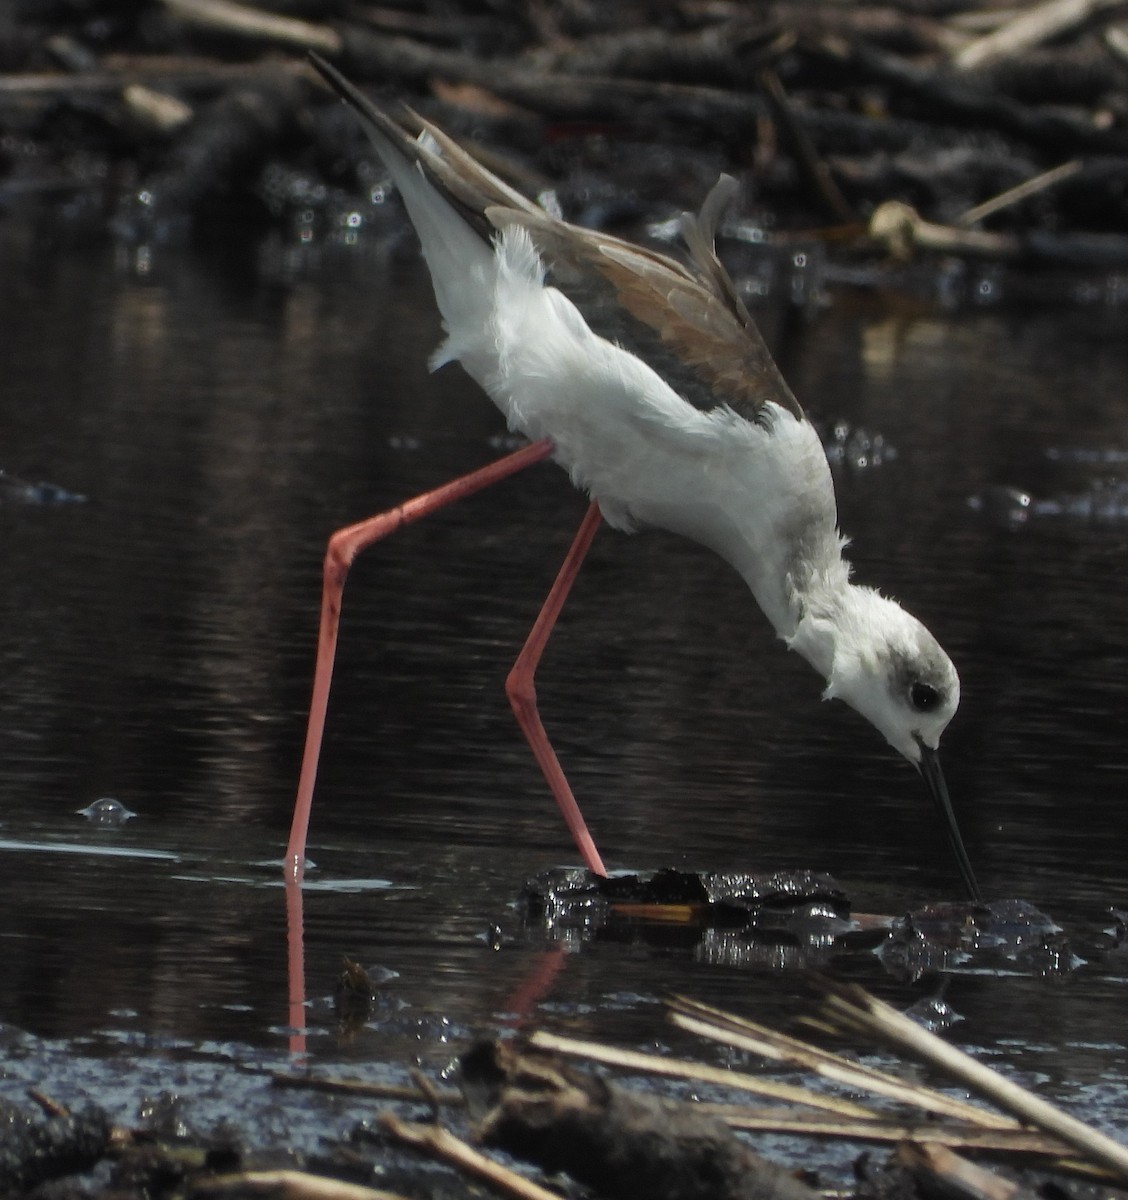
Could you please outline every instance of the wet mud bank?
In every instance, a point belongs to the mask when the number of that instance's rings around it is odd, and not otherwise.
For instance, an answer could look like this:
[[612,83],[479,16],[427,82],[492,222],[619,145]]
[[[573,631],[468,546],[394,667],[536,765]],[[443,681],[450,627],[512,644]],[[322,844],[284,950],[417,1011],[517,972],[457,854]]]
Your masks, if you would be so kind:
[[[521,903],[526,923],[554,939],[611,939],[685,955],[710,926],[746,940],[747,954],[729,958],[744,970],[765,964],[766,946],[790,947],[788,966],[808,978],[807,996],[785,1031],[683,996],[668,1003],[664,1028],[693,1036],[698,1056],[676,1054],[659,1025],[655,1054],[537,1028],[531,1014],[550,994],[555,973],[542,972],[512,1009],[502,1038],[459,1034],[446,1070],[374,1061],[330,1071],[307,1049],[319,1023],[330,1023],[339,1045],[386,1025],[396,980],[346,961],[332,997],[308,1004],[309,1025],[285,1057],[231,1045],[116,1046],[57,1043],[5,1031],[0,1189],[6,1195],[149,1198],[260,1195],[344,1200],[479,1195],[479,1189],[534,1200],[563,1194],[670,1200],[808,1200],[827,1187],[858,1200],[1109,1197],[1128,1194],[1128,1147],[1101,1129],[1124,1130],[1126,1109],[1114,1090],[1084,1122],[981,1059],[954,1048],[960,1015],[943,1001],[946,973],[1010,971],[1050,978],[1078,967],[1060,928],[1023,901],[930,906],[898,920],[852,915],[843,889],[827,876],[659,873],[604,880],[580,871],[555,871],[530,882]],[[930,999],[904,1014],[860,988],[817,973],[832,965],[839,976],[877,951],[895,976],[935,979]],[[1114,958],[1125,931],[1121,915],[1103,952]]]

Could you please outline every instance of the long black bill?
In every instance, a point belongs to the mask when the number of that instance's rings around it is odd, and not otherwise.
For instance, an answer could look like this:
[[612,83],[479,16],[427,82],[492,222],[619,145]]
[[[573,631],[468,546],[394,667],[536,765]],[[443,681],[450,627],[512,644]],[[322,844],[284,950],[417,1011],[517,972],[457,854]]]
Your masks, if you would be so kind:
[[982,897],[970,861],[962,840],[939,761],[938,752],[918,741],[921,750],[920,769],[936,807],[943,819],[948,839],[970,898],[976,903],[982,904]]

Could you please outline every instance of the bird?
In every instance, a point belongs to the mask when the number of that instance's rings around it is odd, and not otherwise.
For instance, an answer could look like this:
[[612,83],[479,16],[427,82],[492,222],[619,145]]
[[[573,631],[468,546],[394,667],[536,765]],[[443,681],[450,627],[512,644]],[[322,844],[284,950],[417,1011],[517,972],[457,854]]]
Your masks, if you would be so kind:
[[824,678],[823,699],[840,699],[866,719],[921,774],[938,812],[969,898],[979,904],[982,897],[958,825],[938,757],[939,739],[957,711],[961,687],[955,666],[930,631],[893,599],[851,579],[828,460],[818,435],[775,363],[715,248],[715,230],[739,185],[722,174],[696,214],[682,214],[680,229],[687,253],[684,260],[602,232],[569,224],[535,204],[484,167],[440,127],[405,109],[415,137],[326,61],[310,55],[322,78],[358,115],[418,234],[446,336],[429,366],[458,362],[528,443],[480,469],[333,535],[326,552],[318,653],[305,749],[285,865],[292,878],[301,879],[345,576],[356,553],[396,529],[537,462],[553,460],[589,498],[589,506],[554,585],[505,683],[511,705],[589,871],[608,874],[537,712],[534,674],[542,651],[596,531],[603,522],[623,532],[655,527],[685,536],[715,552],[741,575],[777,636]]

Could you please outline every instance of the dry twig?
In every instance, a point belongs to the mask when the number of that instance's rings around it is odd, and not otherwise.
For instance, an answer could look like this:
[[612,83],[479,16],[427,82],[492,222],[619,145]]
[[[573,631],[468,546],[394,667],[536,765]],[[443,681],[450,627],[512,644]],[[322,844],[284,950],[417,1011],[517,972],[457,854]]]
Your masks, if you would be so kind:
[[379,1122],[385,1130],[402,1142],[423,1150],[478,1178],[518,1200],[560,1200],[559,1195],[540,1186],[483,1155],[439,1125],[406,1122],[390,1113],[384,1113]]
[[1037,175],[1021,183],[962,213],[958,219],[958,224],[965,227],[972,225],[1008,207],[1076,175],[1083,167],[1083,163],[1079,160],[1074,159]]
[[1017,55],[1049,40],[1081,24],[1101,10],[1115,6],[1120,0],[1048,0],[1025,10],[1020,10],[1017,15],[990,33],[961,48],[952,57],[953,66],[962,71],[971,70],[1006,57]]
[[264,11],[228,0],[164,0],[165,6],[183,20],[228,33],[268,42],[274,42],[331,55],[339,55],[343,47],[341,36],[329,27]]
[[1059,1137],[1089,1159],[1098,1163],[1122,1178],[1128,1179],[1128,1148],[1037,1096],[934,1035],[856,985],[835,985],[827,981],[823,1012],[834,1025],[855,1032],[863,1032],[888,1043],[943,1072],[1023,1120]]
[[537,1030],[529,1040],[535,1048],[587,1059],[623,1069],[712,1084],[832,1112],[840,1116],[865,1120],[872,1114],[860,1105],[834,1097],[821,1095],[805,1089],[735,1071],[609,1047],[593,1042],[576,1040]]
[[1030,1154],[1061,1159],[1070,1153],[1070,1148],[1058,1139],[1025,1128],[991,1128],[964,1122],[928,1122],[872,1116],[866,1120],[852,1120],[814,1113],[797,1114],[791,1111],[742,1105],[700,1103],[702,1110],[718,1117],[734,1129],[889,1144],[910,1141],[922,1144],[941,1145],[957,1149],[1014,1154]]
[[773,1060],[812,1071],[822,1077],[853,1088],[858,1088],[936,1114],[950,1117],[985,1128],[1012,1129],[1017,1127],[1015,1122],[930,1089],[849,1060],[758,1024],[682,997],[675,997],[671,1020],[681,1028]]
[[193,1184],[187,1193],[191,1200],[211,1200],[209,1198],[259,1196],[268,1197],[272,1200],[405,1200],[401,1195],[293,1170],[279,1170],[258,1172],[244,1172],[219,1176]]

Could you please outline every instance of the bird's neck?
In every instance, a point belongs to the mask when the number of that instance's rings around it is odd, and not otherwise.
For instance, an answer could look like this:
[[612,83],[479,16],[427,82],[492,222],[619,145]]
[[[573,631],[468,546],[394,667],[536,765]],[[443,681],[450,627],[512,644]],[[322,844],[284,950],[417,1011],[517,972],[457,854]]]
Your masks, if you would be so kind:
[[829,682],[832,678],[836,651],[841,632],[851,624],[851,615],[858,603],[860,590],[849,582],[849,565],[839,556],[834,562],[791,577],[792,610],[795,615],[794,627],[790,634],[780,631],[789,648],[801,654],[821,676]]

